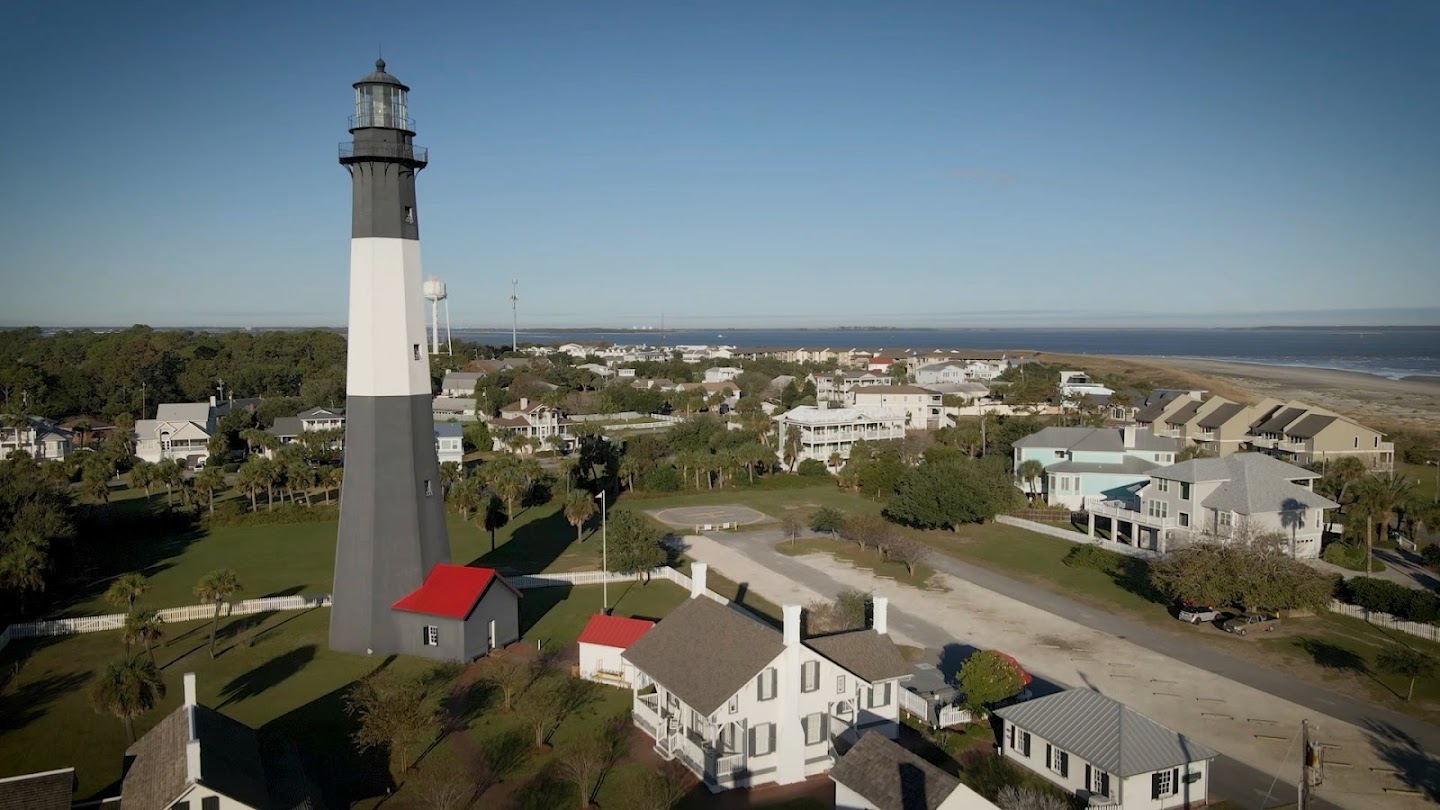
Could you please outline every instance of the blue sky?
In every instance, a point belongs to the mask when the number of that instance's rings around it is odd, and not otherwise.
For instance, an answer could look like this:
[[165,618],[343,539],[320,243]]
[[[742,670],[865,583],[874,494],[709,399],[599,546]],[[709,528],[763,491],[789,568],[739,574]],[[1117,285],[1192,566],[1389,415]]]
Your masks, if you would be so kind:
[[1432,2],[793,2],[187,3],[38,3],[11,5],[0,38],[12,83],[0,170],[0,324],[333,325],[344,323],[350,182],[334,156],[353,104],[350,83],[369,70],[380,44],[391,71],[412,87],[411,108],[432,163],[419,179],[424,267],[448,281],[455,325],[508,324],[508,279],[519,276],[524,326],[658,324],[662,310],[671,326],[975,325],[1332,322],[1321,310],[1366,311],[1366,321],[1440,322],[1440,95],[1440,5]]

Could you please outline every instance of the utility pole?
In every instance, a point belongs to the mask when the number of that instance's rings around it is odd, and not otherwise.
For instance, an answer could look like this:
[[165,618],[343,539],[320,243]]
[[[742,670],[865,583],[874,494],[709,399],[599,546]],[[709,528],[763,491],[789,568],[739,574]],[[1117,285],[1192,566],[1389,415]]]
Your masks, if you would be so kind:
[[517,312],[518,300],[517,290],[518,284],[518,279],[512,279],[512,293],[510,297],[510,301],[512,305],[512,351],[518,351],[518,316]]
[[609,615],[608,598],[608,560],[607,545],[608,537],[607,516],[607,489],[603,489],[596,497],[601,501],[602,520],[602,614]]
[[224,402],[225,400],[224,383],[223,378],[217,378],[217,389],[219,393],[219,402]]

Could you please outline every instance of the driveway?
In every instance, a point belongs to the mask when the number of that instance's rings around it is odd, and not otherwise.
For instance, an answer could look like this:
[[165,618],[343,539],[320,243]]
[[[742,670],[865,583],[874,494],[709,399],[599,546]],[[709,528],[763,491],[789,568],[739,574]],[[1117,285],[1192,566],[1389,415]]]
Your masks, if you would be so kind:
[[[1369,575],[1374,577],[1391,581],[1411,588],[1435,590],[1440,590],[1440,574],[1427,568],[1421,563],[1419,555],[1402,549],[1386,549],[1376,548],[1374,552],[1376,559],[1384,563],[1385,569]],[[1326,562],[1321,559],[1311,559],[1303,561],[1312,567],[1329,574],[1338,574],[1346,579],[1368,575],[1363,571],[1354,571]]]
[[[891,597],[891,631],[900,641],[926,647],[996,648],[1015,656],[1033,675],[1058,687],[1091,686],[1226,754],[1214,770],[1214,793],[1249,807],[1292,799],[1298,763],[1297,733],[1302,719],[1311,719],[1327,749],[1326,779],[1314,805],[1353,808],[1404,808],[1424,806],[1396,773],[1403,769],[1419,780],[1432,779],[1424,769],[1437,766],[1430,754],[1440,742],[1440,729],[1382,710],[1369,711],[1349,697],[1332,694],[1235,659],[1212,661],[1223,657],[1167,634],[948,558],[932,559],[948,592],[925,591],[883,580],[822,554],[793,558],[777,553],[778,531],[760,531],[687,538],[692,556],[777,603],[804,603],[817,598],[831,598],[844,586],[870,590]],[[1237,666],[1268,674],[1259,687],[1221,671]],[[1292,699],[1296,696],[1327,700],[1332,711],[1319,712]],[[1167,648],[1187,647],[1183,656]]]

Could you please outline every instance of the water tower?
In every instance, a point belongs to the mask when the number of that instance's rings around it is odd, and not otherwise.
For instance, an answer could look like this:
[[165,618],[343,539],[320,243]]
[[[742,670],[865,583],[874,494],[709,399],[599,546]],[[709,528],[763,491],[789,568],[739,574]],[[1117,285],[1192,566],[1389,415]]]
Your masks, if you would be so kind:
[[445,302],[445,311],[444,315],[447,341],[447,354],[451,354],[450,317],[448,311],[448,300],[446,284],[438,276],[430,276],[425,279],[423,285],[423,297],[431,303],[431,355],[438,355],[439,335],[439,306],[441,301]]

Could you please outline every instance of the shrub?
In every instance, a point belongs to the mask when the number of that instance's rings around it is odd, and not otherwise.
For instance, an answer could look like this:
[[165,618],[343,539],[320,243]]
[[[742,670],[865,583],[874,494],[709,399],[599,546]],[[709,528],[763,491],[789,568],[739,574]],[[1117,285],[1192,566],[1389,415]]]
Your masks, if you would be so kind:
[[1346,581],[1339,591],[1339,598],[1343,601],[1377,612],[1387,613],[1406,621],[1433,623],[1440,619],[1440,597],[1430,591],[1411,588],[1386,580],[1368,577],[1355,577]]
[[262,507],[260,511],[250,512],[242,501],[217,502],[215,514],[202,513],[202,522],[209,527],[287,524],[333,521],[338,519],[338,503],[333,502],[328,505],[319,502],[310,508],[291,503],[277,504],[271,512]]
[[[1362,544],[1347,542],[1332,542],[1326,547],[1322,556],[1325,562],[1353,571],[1366,571],[1367,548]],[[1385,570],[1384,563],[1377,559],[1372,562],[1372,571],[1377,572]]]
[[682,485],[679,473],[672,465],[662,464],[644,476],[637,482],[640,489],[650,492],[672,492],[679,491]]
[[1440,543],[1433,543],[1424,547],[1421,553],[1422,562],[1428,567],[1433,568],[1440,569]]
[[828,479],[832,476],[823,462],[815,459],[804,459],[799,464],[796,471],[798,475],[804,478],[819,479]]
[[1106,549],[1094,544],[1075,545],[1066,555],[1063,560],[1065,565],[1077,568],[1089,568],[1108,573],[1117,573],[1122,569],[1125,563],[1126,557],[1119,553]]

